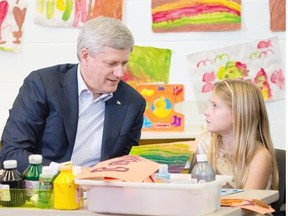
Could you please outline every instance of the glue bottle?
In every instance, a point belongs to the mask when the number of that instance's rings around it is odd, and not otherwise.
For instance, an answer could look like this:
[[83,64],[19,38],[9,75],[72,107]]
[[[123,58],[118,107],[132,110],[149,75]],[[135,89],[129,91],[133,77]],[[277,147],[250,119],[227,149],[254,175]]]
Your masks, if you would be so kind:
[[169,183],[170,181],[170,174],[168,170],[168,165],[166,164],[160,164],[158,173],[155,174],[155,182],[158,183]]
[[53,196],[52,198],[53,186],[53,177],[51,168],[48,166],[43,166],[42,171],[39,178],[39,184],[38,199],[38,203],[37,207],[40,208],[48,208],[46,209],[52,208]]
[[196,159],[197,157],[197,162],[195,166],[193,168],[191,174],[191,178],[193,183],[205,183],[210,182],[215,180],[215,173],[208,163],[207,158],[207,154],[197,154]]
[[80,202],[79,185],[74,184],[74,179],[75,177],[72,171],[72,165],[63,165],[59,167],[60,171],[60,172],[53,182],[53,187],[54,191],[53,195],[54,199],[54,209],[69,210],[75,210],[80,208]]

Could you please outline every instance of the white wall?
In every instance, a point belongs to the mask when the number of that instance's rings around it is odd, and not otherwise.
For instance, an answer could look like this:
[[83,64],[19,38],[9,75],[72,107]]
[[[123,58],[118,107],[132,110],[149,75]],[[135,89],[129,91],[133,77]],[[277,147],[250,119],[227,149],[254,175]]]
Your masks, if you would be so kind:
[[[160,48],[168,48],[173,51],[169,81],[171,83],[181,83],[185,84],[185,101],[186,127],[193,124],[200,124],[204,123],[204,116],[196,111],[194,104],[195,98],[191,84],[188,79],[189,74],[185,55],[206,50],[262,39],[278,36],[280,44],[283,63],[285,70],[286,48],[286,37],[285,32],[280,32],[274,33],[270,31],[269,0],[242,0],[242,30],[233,32],[198,32],[176,33],[153,33],[151,29],[151,0],[123,0],[124,4],[124,9],[123,20],[134,34],[136,41],[136,45],[143,46],[152,46]],[[0,51],[0,135],[2,131],[8,116],[8,112],[24,79],[32,70],[60,63],[71,62],[77,62],[76,53],[76,40],[79,29],[45,27],[34,24],[33,19],[36,1],[29,1],[24,28],[23,44],[21,53],[12,53]],[[285,142],[285,100],[267,103],[267,107],[271,126],[272,136],[275,147],[286,149]]]

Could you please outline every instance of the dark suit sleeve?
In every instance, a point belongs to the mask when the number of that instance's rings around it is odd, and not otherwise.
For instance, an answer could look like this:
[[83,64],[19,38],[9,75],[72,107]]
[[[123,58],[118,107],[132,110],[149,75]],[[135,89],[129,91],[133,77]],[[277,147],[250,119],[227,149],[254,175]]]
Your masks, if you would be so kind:
[[45,122],[45,120],[48,110],[45,100],[45,91],[44,86],[40,77],[37,73],[31,73],[25,80],[14,102],[12,107],[9,112],[9,116],[5,127],[2,136],[2,149],[0,154],[1,166],[4,160],[12,159],[16,159],[18,162],[18,170],[22,172],[28,165],[28,158],[30,154],[40,153],[41,145],[39,138],[40,134],[42,133]]

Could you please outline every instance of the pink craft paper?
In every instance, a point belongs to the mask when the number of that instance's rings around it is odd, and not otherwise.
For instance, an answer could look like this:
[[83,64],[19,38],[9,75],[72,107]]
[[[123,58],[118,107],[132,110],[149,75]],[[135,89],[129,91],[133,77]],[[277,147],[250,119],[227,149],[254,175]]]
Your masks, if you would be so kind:
[[76,179],[99,179],[97,180],[111,179],[116,180],[116,179],[128,182],[140,182],[147,181],[147,179],[159,169],[159,164],[151,160],[149,160],[139,156],[126,155],[126,156],[119,157],[107,160],[99,163],[87,171],[77,175]]

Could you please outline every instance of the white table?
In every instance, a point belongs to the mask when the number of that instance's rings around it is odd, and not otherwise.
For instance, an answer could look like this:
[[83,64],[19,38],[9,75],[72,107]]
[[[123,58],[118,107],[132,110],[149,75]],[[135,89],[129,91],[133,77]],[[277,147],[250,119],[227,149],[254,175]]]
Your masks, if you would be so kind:
[[[83,209],[72,211],[64,211],[49,209],[51,210],[46,210],[34,208],[8,208],[0,207],[0,215],[11,216],[19,215],[20,216],[31,216],[35,215],[40,216],[69,216],[73,215],[82,216],[113,216],[110,214],[104,214],[96,213],[88,211],[86,207]],[[225,198],[242,198],[259,199],[269,204],[274,202],[278,200],[279,195],[278,191],[272,190],[248,190],[235,194],[225,196]],[[221,207],[220,209],[205,216],[229,216],[248,215],[252,212],[244,210],[238,207]]]

